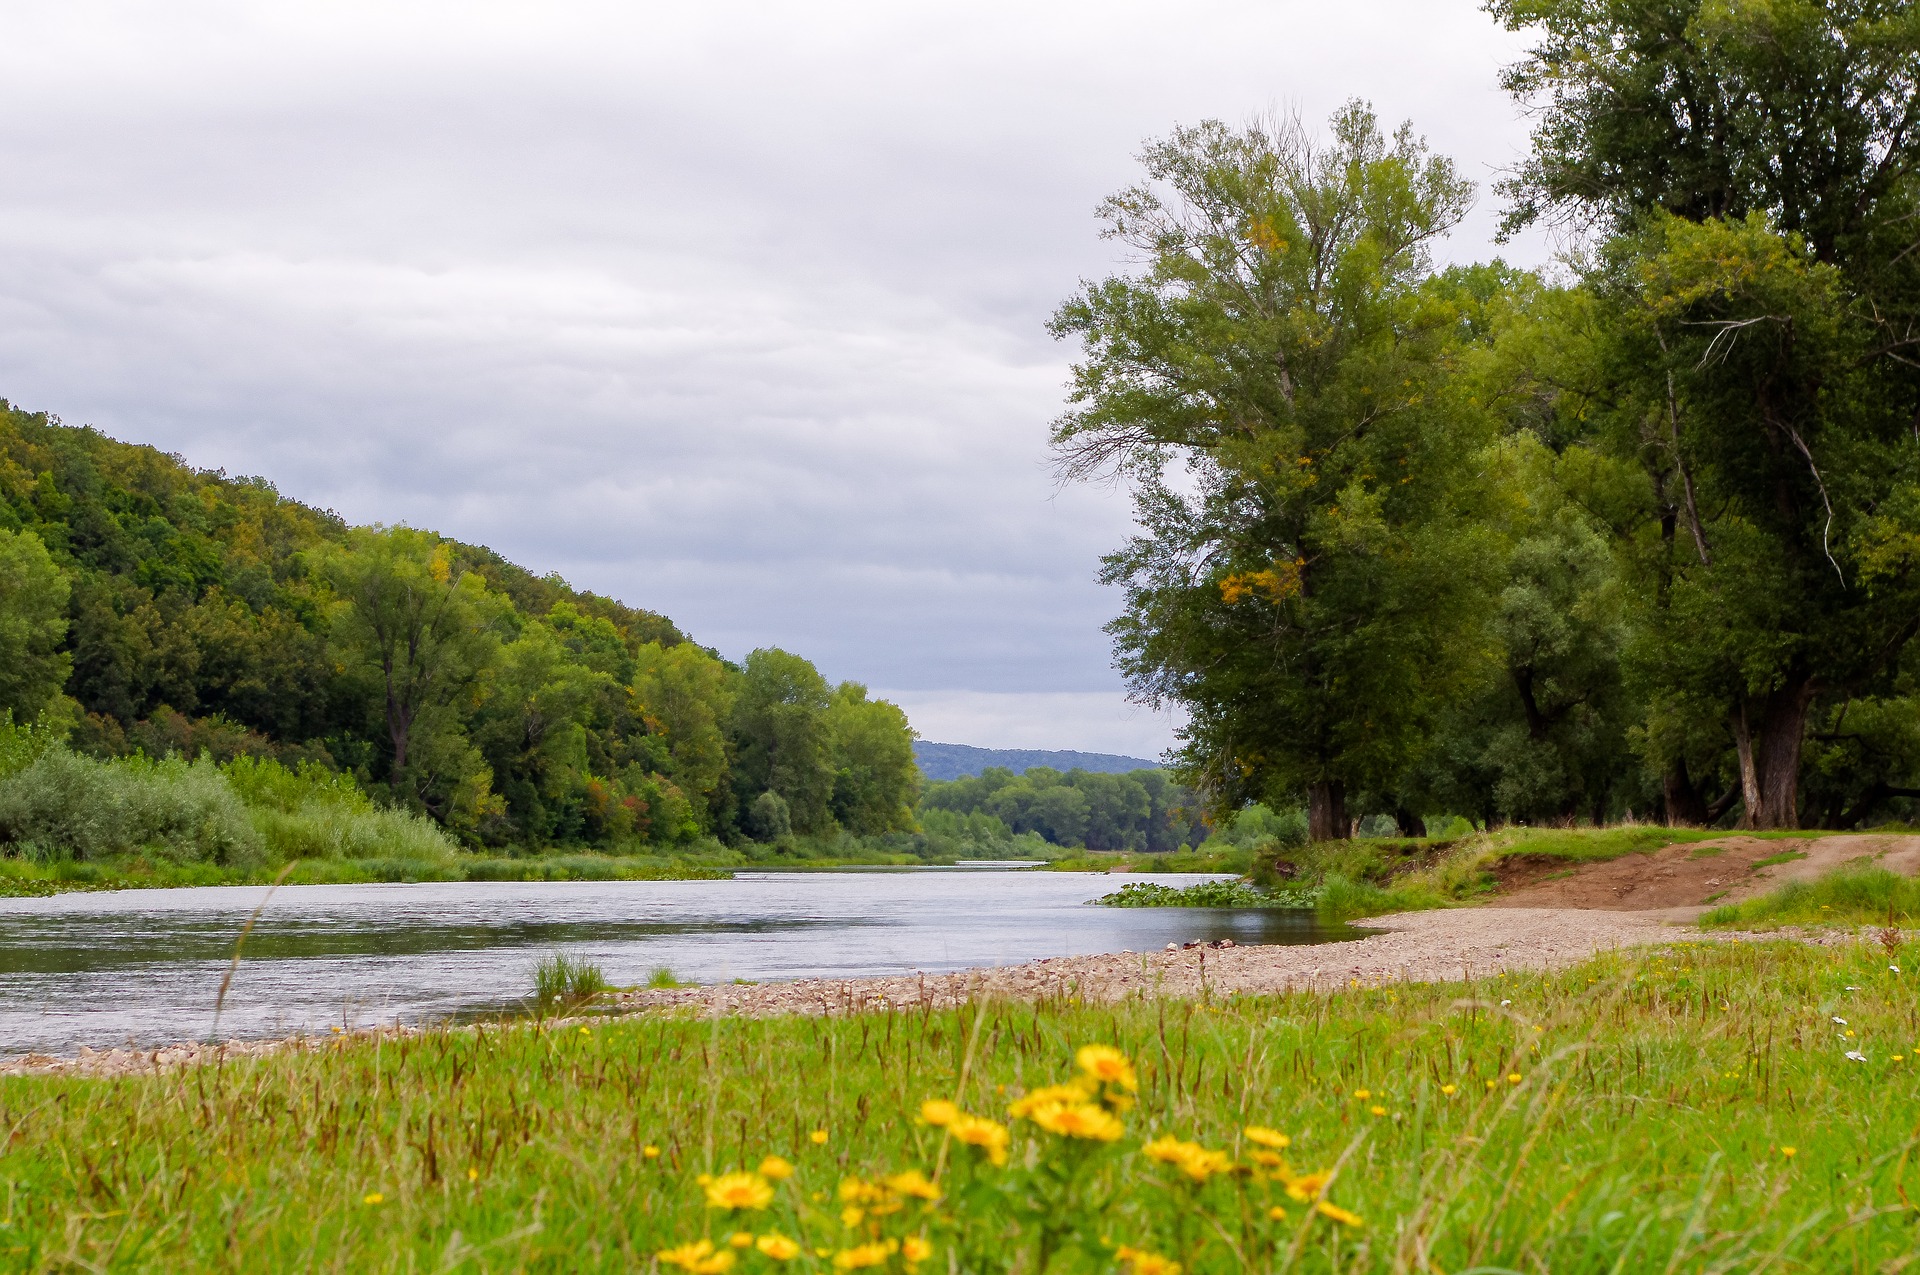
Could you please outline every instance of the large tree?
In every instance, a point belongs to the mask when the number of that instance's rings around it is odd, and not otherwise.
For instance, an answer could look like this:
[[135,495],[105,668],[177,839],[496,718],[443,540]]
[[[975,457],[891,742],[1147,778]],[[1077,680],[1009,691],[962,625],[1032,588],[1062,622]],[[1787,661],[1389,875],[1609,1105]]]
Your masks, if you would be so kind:
[[1067,411],[1053,434],[1064,473],[1078,478],[1113,471],[1134,483],[1143,534],[1107,560],[1104,578],[1126,589],[1126,612],[1110,626],[1121,667],[1138,697],[1188,709],[1181,769],[1220,809],[1307,792],[1314,837],[1349,836],[1348,794],[1389,789],[1407,765],[1435,703],[1446,694],[1461,632],[1454,600],[1472,578],[1471,539],[1452,516],[1460,478],[1478,447],[1445,376],[1459,315],[1427,289],[1430,245],[1460,220],[1471,188],[1405,128],[1387,139],[1368,108],[1355,102],[1336,115],[1324,143],[1291,120],[1236,129],[1212,121],[1149,144],[1142,157],[1149,181],[1113,196],[1100,208],[1106,234],[1141,254],[1143,268],[1089,285],[1057,312],[1053,332],[1083,342]]
[[1612,238],[1591,260],[1599,354],[1582,394],[1617,454],[1638,458],[1652,482],[1662,549],[1638,554],[1645,611],[1638,665],[1650,672],[1649,738],[1674,741],[1663,753],[1670,816],[1696,817],[1707,810],[1685,767],[1701,715],[1715,715],[1736,751],[1744,822],[1757,828],[1798,826],[1801,756],[1809,718],[1833,702],[1884,692],[1919,621],[1920,533],[1920,180],[1920,9],[1894,0],[1492,0],[1491,12],[1540,39],[1505,82],[1539,113],[1533,155],[1511,182],[1513,226],[1554,216],[1580,221]]

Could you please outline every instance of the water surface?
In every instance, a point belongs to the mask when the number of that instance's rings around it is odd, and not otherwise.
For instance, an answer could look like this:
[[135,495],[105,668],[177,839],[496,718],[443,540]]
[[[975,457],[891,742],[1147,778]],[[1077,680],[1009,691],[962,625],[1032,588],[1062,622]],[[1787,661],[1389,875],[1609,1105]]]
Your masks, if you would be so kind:
[[321,886],[235,887],[84,893],[0,900],[0,1052],[70,1052],[78,1046],[155,1045],[213,1036],[215,999],[247,917],[261,907],[216,1025],[219,1037],[247,1037],[425,1019],[501,1007],[527,994],[536,961],[557,950],[595,962],[615,985],[639,984],[661,966],[688,981],[775,980],[947,971],[1060,956],[1157,949],[1169,942],[1231,938],[1242,944],[1323,942],[1358,936],[1351,929],[1321,927],[1309,912],[1272,909],[1115,909],[1085,905],[1128,879],[1184,885],[1209,878],[1182,874],[1112,876],[1040,872],[913,870],[741,874],[727,881],[483,883]]

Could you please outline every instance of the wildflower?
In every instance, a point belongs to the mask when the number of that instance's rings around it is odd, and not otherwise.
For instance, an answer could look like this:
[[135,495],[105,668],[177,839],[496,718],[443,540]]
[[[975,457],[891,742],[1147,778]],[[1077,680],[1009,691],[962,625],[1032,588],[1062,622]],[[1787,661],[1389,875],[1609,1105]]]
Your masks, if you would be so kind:
[[1088,1140],[1113,1142],[1123,1135],[1124,1127],[1121,1121],[1103,1108],[1091,1103],[1055,1103],[1042,1106],[1031,1112],[1029,1118],[1042,1128],[1057,1135]]
[[1284,1149],[1290,1146],[1291,1138],[1287,1135],[1267,1127],[1249,1126],[1244,1129],[1244,1136],[1250,1141],[1261,1146],[1276,1149]]
[[1867,1058],[1862,1052],[1855,1050],[1850,1050],[1845,1053],[1844,1057],[1850,1061],[1861,1062],[1866,1062]]
[[1510,1083],[1516,1085],[1522,1082],[1522,1075],[1516,1072],[1508,1074],[1507,1078]]
[[794,1173],[794,1166],[783,1157],[772,1155],[763,1159],[757,1170],[760,1175],[772,1181],[784,1181]]
[[758,1173],[742,1172],[730,1172],[712,1180],[704,1185],[708,1207],[732,1210],[748,1209],[755,1210],[763,1209],[771,1202],[774,1193],[771,1184]]
[[363,1204],[369,1206],[376,1206],[384,1202],[384,1195],[380,1192],[372,1192],[363,1196]]
[[1450,1083],[1444,1084],[1440,1087],[1440,1092],[1444,1095],[1450,1096],[1457,1092],[1457,1086]]
[[849,1228],[857,1227],[865,1216],[865,1211],[858,1206],[849,1204],[841,1211],[840,1216],[843,1225]]
[[1101,1083],[1115,1086],[1129,1092],[1137,1090],[1137,1080],[1134,1068],[1129,1059],[1120,1050],[1104,1045],[1086,1045],[1076,1052],[1076,1064],[1085,1075]]
[[1091,1095],[1088,1090],[1077,1084],[1069,1084],[1043,1087],[1029,1092],[1009,1105],[1009,1114],[1015,1118],[1029,1118],[1032,1112],[1043,1106],[1084,1103]]
[[1833,1023],[1844,1026],[1848,1025],[1846,1019],[1834,1015],[1831,1020]]
[[591,1036],[591,1028],[583,1026],[579,1029],[579,1033],[584,1036]]
[[941,1193],[937,1186],[926,1178],[923,1173],[916,1169],[891,1176],[885,1179],[886,1186],[891,1190],[901,1195],[918,1198],[931,1202],[941,1198]]
[[1844,1034],[1845,1037],[1850,1038],[1854,1037],[1855,1033],[1852,1029],[1848,1029]]
[[1360,1100],[1365,1100],[1371,1097],[1370,1090],[1362,1088],[1353,1091],[1353,1098]]
[[826,1143],[828,1139],[828,1134],[826,1130],[822,1129],[816,1129],[809,1134],[809,1141],[815,1145],[822,1145]]
[[1899,1062],[1903,1060],[1903,1055],[1897,1054],[1891,1056],[1891,1061],[1895,1062]]
[[1383,1106],[1375,1105],[1370,1108],[1371,1115],[1377,1116],[1384,1116],[1387,1109]]
[[961,1114],[948,1127],[949,1134],[961,1143],[982,1148],[993,1165],[1004,1165],[1007,1160],[1007,1150],[1010,1143],[1010,1134],[1005,1126],[986,1118]]
[[775,1261],[788,1261],[800,1254],[800,1245],[794,1240],[777,1232],[771,1232],[759,1237],[755,1242],[755,1248],[762,1254]]
[[1359,1215],[1321,1199],[1315,1205],[1315,1211],[1343,1225],[1356,1228],[1364,1225],[1363,1219]]
[[1285,1162],[1282,1156],[1275,1152],[1262,1150],[1256,1150],[1250,1154],[1250,1158],[1254,1164],[1263,1168],[1272,1169],[1280,1169]]
[[1303,1203],[1317,1198],[1324,1190],[1331,1179],[1331,1173],[1324,1171],[1288,1178],[1286,1182],[1286,1192],[1290,1198]]
[[1797,1155],[1797,1148],[1793,1146],[1781,1146],[1779,1149],[1781,1155],[1786,1158],[1791,1159]]
[[1285,1220],[1286,1216],[1285,1210],[1279,1206],[1276,1205],[1269,1208],[1267,1215],[1269,1219],[1276,1222]]
[[703,1239],[658,1252],[657,1257],[662,1264],[680,1267],[692,1275],[718,1275],[731,1269],[735,1262],[734,1253],[724,1251],[716,1252],[711,1240]]
[[1490,1090],[1494,1089],[1497,1085],[1497,1081],[1493,1079],[1488,1079],[1485,1083],[1487,1089]]
[[934,1099],[923,1102],[920,1108],[920,1117],[923,1123],[935,1127],[947,1127],[962,1114],[955,1103],[946,1100]]
[[1232,1166],[1231,1158],[1222,1152],[1208,1150],[1193,1142],[1179,1140],[1168,1135],[1148,1142],[1142,1149],[1142,1153],[1151,1159],[1170,1165],[1197,1183],[1203,1183],[1215,1174],[1228,1171]]
[[933,1245],[922,1237],[910,1236],[902,1241],[901,1256],[910,1265],[916,1265],[932,1255]]
[[834,1253],[832,1264],[838,1271],[883,1266],[890,1255],[887,1245],[881,1242],[872,1242]]
[[735,1232],[729,1238],[729,1245],[736,1249],[742,1249],[752,1246],[754,1242],[754,1236],[749,1232]]
[[643,1147],[642,1152],[643,1157],[647,1159],[653,1159],[658,1158],[661,1153],[660,1148],[656,1145],[648,1144]]
[[1132,1275],[1180,1275],[1181,1265],[1161,1255],[1123,1245],[1114,1252],[1116,1260],[1130,1264]]

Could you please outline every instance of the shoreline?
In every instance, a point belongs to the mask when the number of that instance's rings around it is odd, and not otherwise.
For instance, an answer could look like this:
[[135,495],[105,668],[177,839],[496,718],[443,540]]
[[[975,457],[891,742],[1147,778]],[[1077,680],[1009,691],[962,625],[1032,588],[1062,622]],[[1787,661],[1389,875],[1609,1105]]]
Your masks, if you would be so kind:
[[[1706,933],[1686,927],[1699,909],[1628,912],[1584,908],[1452,908],[1371,918],[1359,927],[1373,932],[1357,939],[1309,945],[1201,946],[1170,951],[1097,954],[951,972],[615,992],[602,1001],[613,1011],[545,1020],[547,1026],[574,1026],[670,1009],[752,1017],[945,1009],[978,999],[1118,1001],[1141,995],[1171,998],[1337,990],[1348,986],[1463,981],[1504,972],[1561,968],[1603,952],[1677,941],[1734,942],[1782,939],[1824,946],[1855,939],[1853,930]],[[127,1076],[338,1047],[341,1042],[408,1038],[449,1028],[443,1021],[213,1043],[184,1042],[151,1048],[81,1048],[71,1057],[34,1053],[0,1060],[0,1076],[53,1075],[88,1077]]]

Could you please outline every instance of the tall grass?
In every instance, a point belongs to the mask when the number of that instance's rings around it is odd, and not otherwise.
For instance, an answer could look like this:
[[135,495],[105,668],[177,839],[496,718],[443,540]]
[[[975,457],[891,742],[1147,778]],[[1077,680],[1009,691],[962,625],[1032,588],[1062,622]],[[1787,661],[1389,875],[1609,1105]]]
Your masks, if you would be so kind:
[[1845,867],[1810,881],[1790,881],[1767,894],[1711,910],[1700,921],[1704,928],[1761,928],[1788,924],[1809,925],[1910,924],[1920,917],[1920,882],[1877,866]]
[[[920,1169],[957,1193],[959,1154],[918,1118],[923,1100],[941,1097],[1004,1120],[1012,1098],[1071,1070],[1076,1045],[1103,1041],[1128,1053],[1139,1069],[1139,1102],[1093,1178],[1104,1206],[1085,1231],[1090,1252],[1063,1251],[1053,1271],[1115,1271],[1108,1243],[1160,1248],[1198,1275],[1232,1271],[1745,1271],[1894,1269],[1914,1252],[1920,1002],[1876,946],[1817,949],[1784,943],[1682,946],[1663,956],[1610,955],[1552,975],[1189,1002],[1009,1003],[761,1021],[663,1016],[560,1029],[493,1028],[341,1043],[249,1062],[109,1081],[40,1077],[0,1080],[0,1119],[13,1134],[0,1161],[0,1247],[14,1269],[213,1270],[259,1269],[628,1271],[648,1269],[659,1249],[761,1221],[708,1208],[694,1179],[782,1156],[796,1166],[795,1187],[832,1196],[842,1178]],[[1209,1218],[1237,1237],[1241,1175],[1189,1186],[1132,1148],[1167,1133],[1246,1159],[1245,1126],[1266,1125],[1291,1135],[1290,1163],[1341,1169],[1331,1193],[1364,1227],[1315,1226],[1302,1249],[1236,1254]],[[1010,1193],[994,1227],[969,1241],[979,1271],[1010,1269],[1041,1217]],[[849,1233],[829,1215],[792,1266],[821,1271]],[[1017,1130],[1013,1166],[1053,1144]],[[945,1271],[953,1235],[934,1232],[942,1247],[922,1271]],[[740,1272],[771,1267],[749,1252]]]
[[544,1011],[583,1005],[611,989],[601,969],[593,963],[561,953],[555,953],[537,962],[533,975],[534,1002]]

